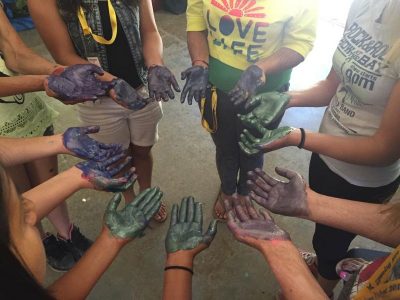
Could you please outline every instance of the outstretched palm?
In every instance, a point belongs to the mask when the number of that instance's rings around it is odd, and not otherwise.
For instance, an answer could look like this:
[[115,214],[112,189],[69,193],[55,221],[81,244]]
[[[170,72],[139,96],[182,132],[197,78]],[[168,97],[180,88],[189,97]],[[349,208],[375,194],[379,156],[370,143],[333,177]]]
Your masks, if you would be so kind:
[[122,210],[118,211],[116,210],[121,200],[121,194],[115,194],[107,208],[104,217],[105,224],[113,236],[124,239],[131,239],[143,236],[144,229],[146,228],[150,220],[159,210],[163,193],[157,188],[151,188],[144,191],[137,196],[134,201],[125,206]]
[[166,241],[165,241],[167,253],[172,253],[181,250],[193,250],[201,244],[204,244],[207,248],[212,241],[216,233],[216,227],[217,221],[213,220],[205,234],[202,233],[203,219],[202,208],[201,203],[195,202],[193,197],[187,197],[182,200],[179,212],[177,204],[173,205],[170,227],[167,234]]
[[284,182],[273,178],[258,168],[253,172],[249,172],[250,181],[248,183],[251,189],[250,197],[260,205],[274,213],[290,216],[305,216],[309,214],[307,200],[306,185],[302,177],[298,173],[278,167],[275,169],[277,174],[286,178],[290,181]]

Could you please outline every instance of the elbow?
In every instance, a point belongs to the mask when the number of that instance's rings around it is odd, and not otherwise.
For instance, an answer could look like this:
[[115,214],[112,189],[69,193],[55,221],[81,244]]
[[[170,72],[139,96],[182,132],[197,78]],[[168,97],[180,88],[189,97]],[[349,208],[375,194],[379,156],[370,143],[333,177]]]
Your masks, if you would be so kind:
[[376,157],[373,161],[373,166],[380,167],[386,167],[391,165],[395,163],[400,157],[400,152],[395,145],[388,143],[383,143],[380,145],[382,145],[379,152],[374,155]]

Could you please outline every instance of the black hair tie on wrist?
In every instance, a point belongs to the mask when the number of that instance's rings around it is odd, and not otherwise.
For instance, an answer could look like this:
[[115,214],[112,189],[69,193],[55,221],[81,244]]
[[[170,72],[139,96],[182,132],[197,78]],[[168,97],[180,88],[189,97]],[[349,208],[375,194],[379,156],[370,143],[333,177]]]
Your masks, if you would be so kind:
[[168,266],[164,268],[164,272],[165,271],[173,269],[184,270],[192,274],[193,276],[194,274],[193,270],[187,267],[181,266]]
[[302,149],[304,147],[305,141],[305,132],[304,128],[299,128],[301,132],[301,138],[300,142],[297,147],[300,149]]

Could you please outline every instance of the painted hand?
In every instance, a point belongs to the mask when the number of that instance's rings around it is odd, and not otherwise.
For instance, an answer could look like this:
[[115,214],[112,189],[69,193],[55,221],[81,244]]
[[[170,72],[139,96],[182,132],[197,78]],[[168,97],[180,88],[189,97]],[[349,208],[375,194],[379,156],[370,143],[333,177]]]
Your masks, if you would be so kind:
[[161,205],[161,200],[163,193],[157,188],[149,188],[140,193],[132,202],[128,204],[121,210],[117,212],[117,209],[122,197],[120,193],[114,195],[109,203],[105,212],[104,219],[105,226],[106,226],[114,237],[121,239],[133,239],[137,237],[141,237],[144,235],[144,231],[152,217],[157,213]]
[[179,86],[174,76],[170,70],[164,66],[157,65],[149,67],[148,72],[148,82],[149,96],[154,99],[158,101],[167,101],[170,99],[174,99],[175,97],[172,87],[176,92],[180,92]]
[[193,250],[193,254],[195,255],[208,247],[214,238],[217,232],[217,220],[213,220],[210,224],[206,233],[202,234],[203,228],[203,219],[202,204],[198,202],[195,202],[193,197],[182,198],[180,209],[178,205],[174,204],[172,210],[170,226],[165,240],[166,250],[168,254],[183,250]]
[[290,240],[290,237],[288,233],[277,226],[274,221],[266,210],[260,208],[260,213],[257,212],[249,199],[246,199],[242,205],[239,200],[235,198],[233,205],[233,207],[231,201],[225,200],[224,204],[227,212],[228,219],[227,223],[228,227],[238,241],[249,245],[260,250],[262,243],[266,241],[283,240]]
[[255,65],[251,65],[242,73],[240,78],[233,89],[228,93],[234,105],[238,105],[245,102],[256,93],[256,89],[265,83],[265,75],[261,69]]
[[256,154],[260,152],[266,152],[278,149],[286,146],[283,139],[295,129],[292,127],[285,126],[272,130],[263,129],[263,137],[259,138],[254,137],[246,128],[240,136],[239,147],[248,155],[252,155]]
[[183,90],[181,94],[181,103],[184,103],[186,98],[189,105],[191,105],[193,99],[198,102],[205,97],[206,90],[208,85],[208,69],[200,66],[192,66],[186,70],[181,73],[181,79],[186,81]]
[[270,124],[279,118],[284,114],[286,107],[290,100],[290,96],[288,94],[275,92],[269,92],[260,94],[252,98],[246,105],[250,112],[242,115],[238,114],[239,118],[245,126],[255,129],[261,133],[262,133],[264,128],[266,129]]
[[305,217],[309,215],[309,211],[307,199],[306,184],[300,174],[283,168],[276,167],[275,171],[279,175],[288,179],[288,182],[284,182],[273,178],[258,168],[253,172],[248,173],[250,180],[247,182],[251,190],[250,197],[261,206],[275,213],[287,216]]
[[111,157],[122,153],[122,145],[118,144],[107,144],[101,143],[89,137],[88,134],[98,133],[100,126],[90,126],[88,127],[75,127],[69,128],[64,132],[63,137],[63,143],[64,147],[74,155],[83,159],[97,161],[102,161],[107,159]]
[[75,166],[82,171],[82,177],[86,179],[90,183],[92,188],[97,190],[113,192],[119,192],[124,191],[131,187],[135,181],[137,177],[135,173],[134,174],[135,169],[131,168],[126,174],[121,177],[117,178],[112,177],[116,175],[127,166],[130,162],[132,158],[128,157],[121,163],[117,165],[113,165],[126,155],[122,153],[102,162],[88,161],[80,162]]
[[65,104],[74,104],[87,101],[95,101],[99,96],[103,96],[107,94],[109,90],[113,87],[113,83],[99,80],[97,75],[103,75],[104,71],[98,66],[91,64],[79,64],[64,68],[58,68],[50,75],[45,83],[45,87],[48,94],[57,98]]
[[148,98],[143,98],[138,92],[123,79],[118,78],[113,80],[114,86],[110,93],[111,98],[117,103],[126,108],[134,111],[139,110],[145,107],[152,100]]

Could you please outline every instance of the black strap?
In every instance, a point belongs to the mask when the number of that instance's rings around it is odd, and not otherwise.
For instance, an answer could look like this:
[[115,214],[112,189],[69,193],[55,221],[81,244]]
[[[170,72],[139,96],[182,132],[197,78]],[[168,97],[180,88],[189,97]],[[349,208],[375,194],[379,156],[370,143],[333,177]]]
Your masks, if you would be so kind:
[[192,275],[194,274],[193,270],[187,267],[181,266],[169,266],[165,267],[164,271],[170,270],[173,269],[184,270],[192,274]]
[[304,147],[305,141],[305,132],[304,128],[299,128],[301,132],[301,138],[300,142],[297,147],[300,149],[302,149]]

